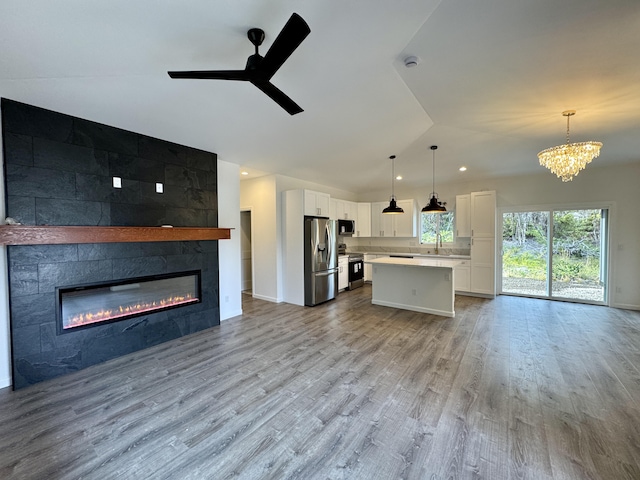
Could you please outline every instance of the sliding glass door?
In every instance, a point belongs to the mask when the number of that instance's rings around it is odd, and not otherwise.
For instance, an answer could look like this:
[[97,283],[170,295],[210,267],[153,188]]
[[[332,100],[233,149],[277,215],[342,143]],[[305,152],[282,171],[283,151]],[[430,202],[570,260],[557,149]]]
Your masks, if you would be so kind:
[[548,287],[549,259],[549,212],[537,212],[512,212],[503,214],[502,259],[502,292],[530,296],[537,296],[546,297],[549,293]]
[[572,209],[550,210],[505,212],[502,216],[501,294],[508,294],[596,303],[606,303],[608,209]]

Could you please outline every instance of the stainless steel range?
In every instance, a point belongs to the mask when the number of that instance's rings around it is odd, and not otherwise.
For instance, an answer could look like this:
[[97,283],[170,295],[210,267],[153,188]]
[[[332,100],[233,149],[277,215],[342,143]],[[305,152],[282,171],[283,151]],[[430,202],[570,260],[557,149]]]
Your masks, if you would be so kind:
[[363,254],[357,253],[350,253],[349,258],[348,289],[352,290],[356,288],[364,286],[364,261]]
[[[348,290],[352,290],[356,288],[364,286],[364,257],[362,253],[349,253],[348,256],[349,259],[348,264]],[[345,255],[347,246],[343,242],[338,245],[338,255]]]

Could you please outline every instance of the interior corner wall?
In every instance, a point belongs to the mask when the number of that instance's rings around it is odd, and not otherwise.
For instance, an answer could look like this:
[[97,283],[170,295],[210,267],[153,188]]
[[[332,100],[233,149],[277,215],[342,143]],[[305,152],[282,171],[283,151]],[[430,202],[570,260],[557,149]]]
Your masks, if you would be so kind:
[[252,235],[253,261],[254,267],[253,274],[254,280],[252,297],[273,302],[282,302],[280,247],[279,242],[280,236],[278,203],[276,187],[276,178],[274,174],[249,180],[240,181],[240,200],[241,210],[250,210],[253,224]]
[[227,228],[231,228],[231,239],[219,242],[219,269],[220,299],[220,319],[224,320],[242,314],[241,293],[242,288],[241,281],[241,238],[240,215],[240,169],[238,165],[223,161],[218,159],[217,163],[218,181],[218,224]]
[[[8,275],[6,261],[6,246],[2,245],[0,248],[0,388],[4,388],[11,385],[11,364],[10,341],[9,306],[8,293]],[[0,169],[0,219],[6,218],[6,211],[4,185],[4,169]],[[4,151],[2,141],[2,136],[0,131],[0,163],[4,164]],[[2,113],[0,107],[0,117]]]

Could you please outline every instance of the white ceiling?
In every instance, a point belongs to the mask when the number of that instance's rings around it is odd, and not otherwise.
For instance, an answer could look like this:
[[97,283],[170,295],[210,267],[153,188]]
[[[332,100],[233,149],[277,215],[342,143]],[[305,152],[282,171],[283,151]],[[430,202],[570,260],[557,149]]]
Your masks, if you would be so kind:
[[[436,144],[436,182],[462,181],[472,177],[540,173],[536,152],[564,142],[566,125],[562,110],[578,110],[571,122],[572,141],[599,140],[604,144],[597,166],[640,161],[640,0],[403,0],[392,2],[357,0],[219,0],[168,1],[2,0],[0,7],[0,96],[207,150],[254,173],[279,173],[358,193],[390,187],[390,154],[397,154],[396,172],[405,176],[396,189],[429,187],[432,181],[430,145]],[[212,80],[171,80],[167,70],[242,69],[253,48],[245,34],[250,27],[264,28],[267,37],[260,51],[263,55],[294,10],[306,20],[312,32],[271,80],[306,111],[292,117],[250,83]],[[411,69],[404,68],[403,58],[418,55],[421,64]],[[457,171],[462,164],[468,167],[466,174]]]

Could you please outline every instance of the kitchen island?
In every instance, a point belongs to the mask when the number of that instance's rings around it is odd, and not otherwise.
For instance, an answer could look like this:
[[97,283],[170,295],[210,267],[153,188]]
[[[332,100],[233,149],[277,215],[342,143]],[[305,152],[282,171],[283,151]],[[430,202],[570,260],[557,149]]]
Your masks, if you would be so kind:
[[455,297],[454,282],[454,269],[463,260],[451,258],[418,258],[385,257],[370,260],[366,262],[372,265],[372,300],[373,304],[451,317],[455,317],[454,304]]

